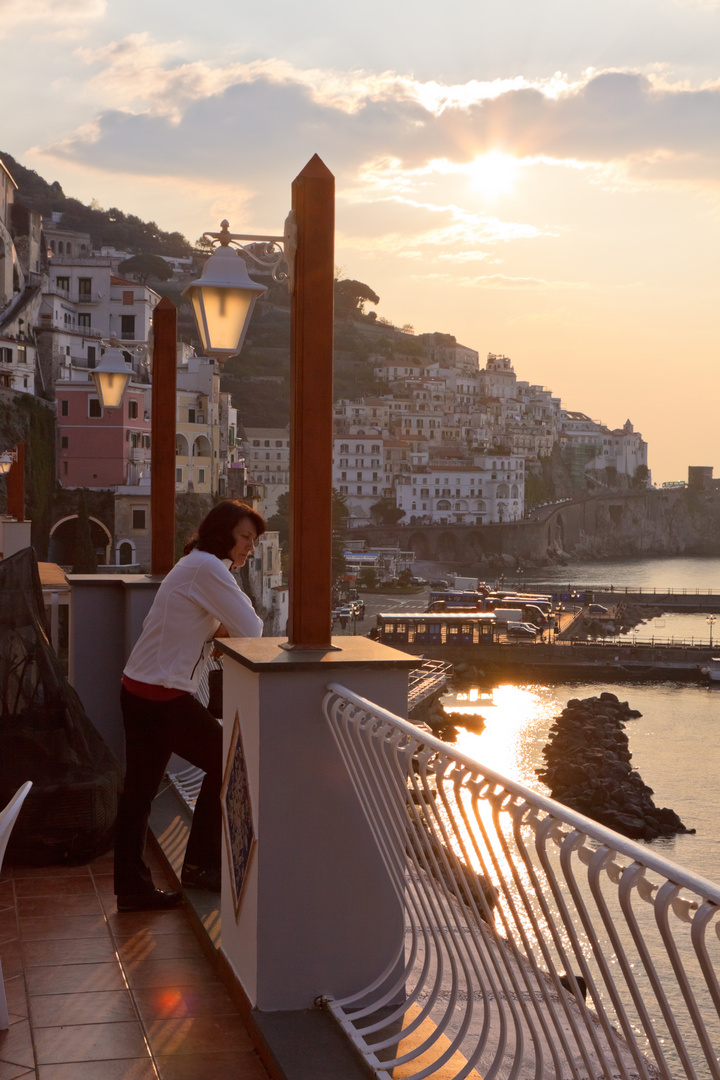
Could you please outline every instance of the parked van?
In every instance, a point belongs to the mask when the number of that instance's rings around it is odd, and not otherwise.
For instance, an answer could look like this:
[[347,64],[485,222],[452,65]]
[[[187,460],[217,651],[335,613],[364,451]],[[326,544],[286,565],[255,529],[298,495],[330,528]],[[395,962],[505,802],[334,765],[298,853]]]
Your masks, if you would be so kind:
[[542,627],[548,622],[548,614],[542,610],[539,606],[533,603],[525,605],[523,609],[524,620],[537,626]]
[[512,623],[518,623],[523,621],[523,612],[521,608],[495,608],[494,613],[497,625]]

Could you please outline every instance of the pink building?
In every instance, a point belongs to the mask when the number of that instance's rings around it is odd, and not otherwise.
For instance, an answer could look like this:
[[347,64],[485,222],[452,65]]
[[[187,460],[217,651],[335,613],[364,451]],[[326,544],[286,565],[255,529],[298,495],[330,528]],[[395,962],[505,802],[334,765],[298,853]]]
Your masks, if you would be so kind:
[[131,383],[119,409],[102,409],[93,382],[68,382],[56,383],[56,395],[59,445],[58,450],[58,478],[63,487],[105,488],[138,484],[142,473],[149,478],[150,460],[150,388]]

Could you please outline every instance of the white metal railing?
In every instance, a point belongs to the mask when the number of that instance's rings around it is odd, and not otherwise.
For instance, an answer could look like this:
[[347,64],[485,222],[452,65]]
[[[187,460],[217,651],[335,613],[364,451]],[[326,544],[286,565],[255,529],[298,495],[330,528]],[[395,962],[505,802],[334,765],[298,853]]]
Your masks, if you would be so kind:
[[717,1080],[720,1075],[720,988],[715,972],[720,970],[720,888],[664,859],[653,848],[630,841],[551,800],[486,769],[439,740],[334,683],[324,701],[325,714],[407,919],[404,946],[372,984],[343,1000],[322,999],[379,1078],[425,1078],[593,1078]]
[[[189,765],[175,772],[168,771],[167,776],[175,787],[177,794],[193,814],[205,774],[203,770],[195,766]],[[207,706],[209,702],[210,692],[208,675],[210,670],[222,669],[221,661],[211,656],[202,675],[195,695],[201,703]]]
[[420,666],[409,673],[408,680],[408,709],[411,711],[433,694],[437,693],[447,684],[452,672],[452,664],[446,661],[434,660],[425,660]]

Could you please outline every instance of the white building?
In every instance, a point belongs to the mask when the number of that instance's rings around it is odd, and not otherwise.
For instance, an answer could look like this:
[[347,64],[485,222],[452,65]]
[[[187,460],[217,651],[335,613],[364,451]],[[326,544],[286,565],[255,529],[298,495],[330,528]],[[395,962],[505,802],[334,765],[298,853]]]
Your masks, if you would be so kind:
[[[177,369],[176,471],[176,491],[209,494],[223,493],[227,484],[227,457],[221,458],[221,445],[227,448],[230,440],[231,415],[226,402],[221,409],[220,378],[216,362],[210,357],[192,357]],[[221,419],[226,429],[221,439]]]
[[282,583],[282,573],[279,534],[273,531],[267,531],[259,539],[252,555],[247,561],[249,590],[255,602],[257,612],[264,621],[266,636],[284,637],[286,633],[288,614],[288,587]]
[[524,510],[525,461],[522,457],[504,455],[477,455],[470,464],[450,461],[443,465],[431,461],[427,468],[399,478],[396,485],[398,508],[404,511],[406,521],[431,524],[483,524],[521,520]]
[[403,551],[398,547],[379,547],[368,550],[359,550],[351,541],[344,553],[346,565],[346,573],[357,578],[363,569],[371,569],[375,574],[377,583],[395,581],[404,570],[411,569],[415,558],[415,553],[411,551]]
[[363,399],[352,401],[341,399],[334,404],[333,408],[334,426],[338,434],[354,432],[358,433],[361,428],[368,429],[380,433],[388,429],[390,413],[390,402],[386,399]]
[[[639,433],[635,431],[629,418],[623,427],[612,431],[603,427],[601,433],[601,453],[589,463],[588,470],[595,470],[614,468],[619,476],[623,475],[631,479],[635,478],[639,468],[643,471],[647,470],[647,444]],[[648,471],[645,478],[650,486],[650,475]]]
[[516,398],[516,386],[517,378],[510,358],[500,354],[487,353],[486,367],[479,371],[481,391],[484,398]]
[[445,409],[442,403],[429,401],[417,401],[413,399],[405,404],[403,410],[392,413],[390,428],[391,434],[396,437],[403,438],[423,437],[439,444],[442,439],[442,431],[445,426],[446,416]]
[[401,354],[394,354],[388,358],[378,358],[373,373],[377,378],[390,384],[409,378],[419,378],[428,373],[428,362],[422,358],[412,357]]
[[0,387],[22,393],[36,394],[36,349],[35,326],[38,315],[45,260],[42,244],[41,217],[38,212],[30,211],[14,202],[17,185],[6,168],[0,160]]
[[384,441],[378,434],[367,437],[340,435],[333,439],[333,487],[345,496],[350,518],[349,526],[365,524],[371,521],[371,507],[383,497],[394,497],[392,485],[388,484],[384,470]]
[[265,517],[270,517],[277,512],[279,496],[289,492],[289,469],[290,443],[289,428],[255,428],[243,427],[242,451],[246,464],[249,483],[263,486],[263,504],[261,510]]
[[147,349],[153,309],[161,297],[153,290],[138,282],[116,276],[113,271],[113,258],[91,254],[67,254],[68,245],[71,251],[81,248],[83,235],[65,230],[63,240],[52,241],[66,253],[54,255],[50,261],[47,284],[43,292],[38,329],[40,358],[44,381],[48,387],[61,380],[86,380],[91,369],[99,363],[103,349],[101,342],[114,337],[126,345],[125,356],[138,375],[148,381]]
[[417,339],[423,347],[424,354],[430,361],[438,363],[440,367],[454,369],[459,372],[477,373],[479,365],[479,353],[475,350],[459,344],[454,335],[438,332],[418,335]]

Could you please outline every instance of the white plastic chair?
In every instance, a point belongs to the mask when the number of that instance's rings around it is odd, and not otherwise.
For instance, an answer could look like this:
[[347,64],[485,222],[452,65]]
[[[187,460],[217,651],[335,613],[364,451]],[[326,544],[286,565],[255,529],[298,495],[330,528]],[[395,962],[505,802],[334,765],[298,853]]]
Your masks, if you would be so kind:
[[[10,836],[25,799],[32,785],[32,781],[26,781],[18,790],[7,805],[0,813],[0,871]],[[0,963],[0,1030],[7,1030],[9,1026],[9,1017],[1,961]]]

